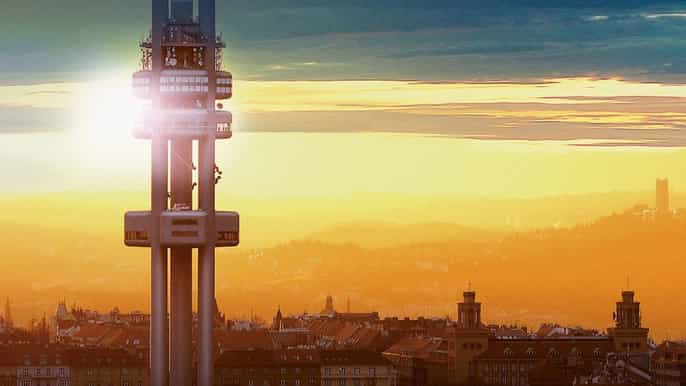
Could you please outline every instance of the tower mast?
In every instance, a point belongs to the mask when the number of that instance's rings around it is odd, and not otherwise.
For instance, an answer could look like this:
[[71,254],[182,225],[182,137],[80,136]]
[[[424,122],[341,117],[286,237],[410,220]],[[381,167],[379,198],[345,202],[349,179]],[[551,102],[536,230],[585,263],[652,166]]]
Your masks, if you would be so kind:
[[[215,210],[215,185],[222,176],[215,162],[215,140],[231,138],[231,112],[215,109],[215,101],[232,97],[232,75],[220,69],[218,51],[225,46],[215,33],[215,0],[199,0],[199,18],[194,17],[193,0],[153,0],[152,35],[141,43],[143,69],[133,74],[134,91],[137,96],[152,100],[151,109],[144,113],[134,129],[134,137],[151,140],[151,211],[127,211],[125,218],[125,245],[151,248],[151,384],[157,386],[186,386],[192,384],[192,249],[198,247],[198,306],[199,310],[198,359],[198,386],[212,386],[214,358],[215,247],[237,246],[239,241],[239,213]],[[198,142],[198,183],[193,182],[193,141]],[[193,202],[193,188],[197,185],[199,190],[197,207]],[[169,294],[171,309],[167,320],[167,298]],[[171,278],[167,277],[168,265],[171,266]]]

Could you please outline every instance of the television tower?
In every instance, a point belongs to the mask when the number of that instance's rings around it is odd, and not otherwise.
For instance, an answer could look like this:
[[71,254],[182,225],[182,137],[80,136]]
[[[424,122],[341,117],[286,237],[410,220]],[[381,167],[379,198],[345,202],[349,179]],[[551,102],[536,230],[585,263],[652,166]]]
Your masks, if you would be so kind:
[[[214,361],[215,247],[237,246],[239,241],[239,213],[215,210],[215,185],[221,178],[221,173],[215,163],[215,140],[231,138],[232,114],[215,107],[215,101],[232,97],[232,74],[221,70],[221,49],[226,46],[215,33],[215,0],[199,0],[197,18],[194,12],[193,0],[152,0],[152,28],[149,37],[140,43],[142,70],[133,74],[133,87],[135,95],[151,101],[151,108],[142,114],[133,131],[135,138],[151,139],[151,211],[128,211],[125,216],[125,244],[129,246],[149,247],[151,251],[151,294],[150,349],[151,383],[155,386],[187,386],[193,384],[192,311],[192,250],[198,248],[198,362],[197,385],[213,386]],[[193,163],[193,143],[197,143],[198,168]],[[197,185],[197,202],[194,206],[193,191]],[[197,183],[193,178],[193,170],[197,170]],[[168,287],[170,308],[168,312]]]

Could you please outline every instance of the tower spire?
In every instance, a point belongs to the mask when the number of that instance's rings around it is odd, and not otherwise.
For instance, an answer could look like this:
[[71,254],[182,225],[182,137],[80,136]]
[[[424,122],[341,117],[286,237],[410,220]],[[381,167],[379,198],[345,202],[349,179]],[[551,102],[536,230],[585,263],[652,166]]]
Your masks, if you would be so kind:
[[9,297],[7,297],[5,305],[4,313],[4,317],[6,326],[11,327],[13,327],[13,320],[11,312],[10,300]]

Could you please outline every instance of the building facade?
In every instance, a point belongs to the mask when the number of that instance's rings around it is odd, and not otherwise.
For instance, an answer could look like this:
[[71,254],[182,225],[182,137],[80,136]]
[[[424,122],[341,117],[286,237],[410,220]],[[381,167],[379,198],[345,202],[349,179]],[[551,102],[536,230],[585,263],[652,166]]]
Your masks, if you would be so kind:
[[391,362],[387,360],[379,353],[371,351],[341,350],[320,351],[321,365],[321,386],[395,386],[395,374]]
[[293,349],[291,350],[264,350],[226,351],[221,354],[215,364],[215,384],[223,386],[317,386],[321,384],[320,367],[321,363],[318,351],[309,349]]
[[[617,302],[614,316],[615,326],[608,329],[607,334],[593,333],[579,333],[572,329],[573,334],[566,334],[567,329],[562,329],[565,335],[551,334],[547,336],[499,336],[484,326],[481,319],[481,304],[476,301],[476,294],[472,291],[466,291],[463,302],[458,304],[458,322],[455,327],[451,348],[451,357],[454,361],[455,383],[461,385],[474,385],[489,384],[520,386],[555,383],[559,385],[570,385],[576,380],[586,380],[599,379],[607,372],[607,358],[612,353],[620,353],[626,357],[647,359],[649,350],[648,341],[648,329],[643,327],[641,322],[640,303],[635,300],[634,291],[623,291],[621,301]],[[636,360],[631,364],[637,372],[646,372],[648,367],[642,368],[634,363],[641,362]]]
[[658,346],[651,359],[651,374],[654,386],[681,386],[686,385],[686,342],[665,341]]

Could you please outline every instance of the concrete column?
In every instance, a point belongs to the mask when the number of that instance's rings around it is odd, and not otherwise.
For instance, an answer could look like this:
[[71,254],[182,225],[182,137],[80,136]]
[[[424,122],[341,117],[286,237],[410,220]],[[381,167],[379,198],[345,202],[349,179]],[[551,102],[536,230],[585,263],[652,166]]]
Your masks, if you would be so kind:
[[208,213],[208,244],[199,249],[198,274],[198,302],[199,324],[199,345],[198,386],[212,386],[214,371],[214,353],[215,349],[213,332],[214,324],[215,276],[215,251],[216,229],[214,215],[215,211],[214,166],[214,136],[200,141],[200,196],[200,208]]
[[199,208],[207,212],[208,216],[208,242],[204,247],[199,249],[198,274],[198,303],[199,325],[198,358],[198,386],[213,386],[214,378],[214,354],[215,348],[213,331],[214,319],[215,279],[215,245],[216,237],[215,214],[215,184],[214,180],[216,125],[216,121],[214,116],[216,87],[215,50],[216,43],[215,18],[215,0],[199,0],[199,19],[202,30],[208,38],[205,58],[208,68],[208,86],[207,108],[210,113],[208,121],[210,129],[205,137],[199,140]]
[[[159,124],[154,124],[151,142],[151,234],[151,295],[150,350],[151,382],[152,386],[167,386],[169,379],[168,323],[167,318],[167,250],[160,245],[160,213],[167,208],[168,174],[168,141],[161,135]],[[161,43],[163,28],[168,16],[168,0],[153,0],[152,15],[152,71],[153,75],[151,85],[153,108],[160,109],[159,80],[162,67]]]
[[[171,251],[171,268],[170,293],[171,297],[170,328],[170,345],[171,349],[170,362],[170,386],[187,386],[192,385],[192,249],[188,247],[173,247]],[[192,139],[172,139],[170,156],[171,162],[171,205],[182,204],[192,208]]]

